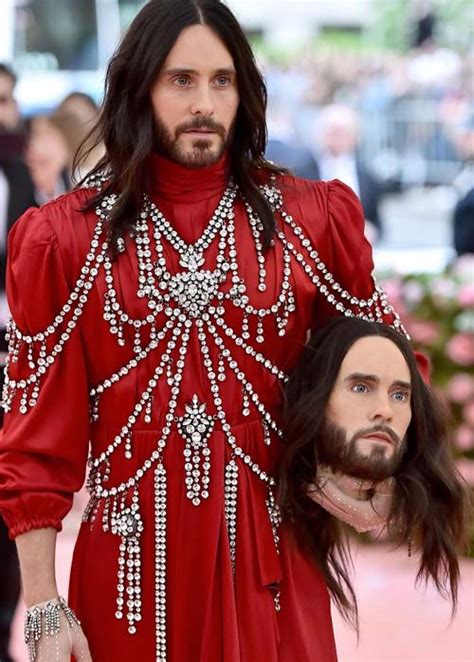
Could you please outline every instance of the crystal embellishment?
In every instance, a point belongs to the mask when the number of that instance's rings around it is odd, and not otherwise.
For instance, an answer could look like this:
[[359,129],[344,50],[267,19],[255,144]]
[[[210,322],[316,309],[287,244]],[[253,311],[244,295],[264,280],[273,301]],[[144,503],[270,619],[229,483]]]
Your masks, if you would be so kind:
[[214,272],[199,269],[205,261],[201,253],[197,253],[190,249],[181,257],[180,262],[181,266],[188,268],[189,272],[182,272],[177,274],[170,279],[168,283],[168,289],[171,296],[176,302],[180,308],[185,310],[192,317],[199,317],[209,304],[211,300],[215,298],[218,292],[219,284],[219,278]]
[[214,418],[205,412],[206,404],[200,402],[197,395],[193,395],[192,403],[185,405],[185,414],[177,420],[177,426],[180,433],[186,442],[183,453],[185,458],[185,481],[187,490],[186,494],[195,506],[200,505],[201,501],[209,497],[210,467],[210,450],[207,443],[214,427]]

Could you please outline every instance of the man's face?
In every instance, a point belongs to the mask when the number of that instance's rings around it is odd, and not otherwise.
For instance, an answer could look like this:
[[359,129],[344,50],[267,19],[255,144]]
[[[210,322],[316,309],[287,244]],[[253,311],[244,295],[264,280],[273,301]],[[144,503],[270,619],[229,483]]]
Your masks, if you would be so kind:
[[208,26],[194,25],[183,30],[170,52],[151,90],[151,100],[156,123],[158,150],[173,160],[188,167],[201,167],[211,165],[218,161],[232,139],[233,128],[239,103],[239,96],[235,69],[232,57],[220,39]]
[[406,434],[411,420],[411,380],[408,366],[401,352],[393,342],[385,338],[370,336],[357,340],[345,356],[327,406],[325,426],[318,441],[319,460],[337,470],[362,478],[381,480],[394,474],[404,454]]
[[322,136],[323,148],[333,156],[337,157],[347,154],[351,154],[356,150],[358,139],[356,126],[348,122],[346,123],[342,122],[329,124],[325,129]]
[[10,131],[15,129],[20,121],[17,105],[13,95],[14,84],[10,76],[4,74],[0,74],[0,130],[6,130]]

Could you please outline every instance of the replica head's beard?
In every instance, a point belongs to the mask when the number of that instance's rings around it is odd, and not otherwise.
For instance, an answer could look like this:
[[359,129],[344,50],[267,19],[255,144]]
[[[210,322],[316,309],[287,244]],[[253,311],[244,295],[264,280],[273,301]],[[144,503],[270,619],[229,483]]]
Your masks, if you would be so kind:
[[[217,163],[231,142],[234,134],[235,120],[228,130],[221,124],[210,118],[198,117],[191,121],[178,125],[172,134],[168,128],[159,117],[155,117],[155,147],[157,151],[179,164],[192,168],[199,168],[209,166]],[[220,143],[216,148],[212,147],[214,141],[203,134],[203,138],[198,138],[193,141],[191,149],[184,149],[179,142],[179,136],[192,129],[208,129],[218,135]]]
[[[401,440],[390,428],[384,425],[378,425],[356,431],[349,440],[346,431],[331,421],[326,417],[321,427],[316,441],[318,461],[328,466],[335,472],[343,473],[357,478],[379,482],[394,475],[401,464],[405,451],[405,440]],[[386,457],[386,448],[376,443],[368,456],[363,454],[357,449],[357,443],[360,438],[376,432],[383,432],[390,436],[393,443],[393,450],[390,456]]]

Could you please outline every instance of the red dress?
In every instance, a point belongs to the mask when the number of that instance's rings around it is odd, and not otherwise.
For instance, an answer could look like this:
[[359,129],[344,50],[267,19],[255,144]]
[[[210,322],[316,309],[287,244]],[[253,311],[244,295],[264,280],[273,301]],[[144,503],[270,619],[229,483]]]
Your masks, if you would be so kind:
[[[13,319],[5,427],[0,447],[0,507],[13,537],[32,528],[51,527],[58,529],[84,479],[88,454],[92,456],[90,486],[93,496],[78,537],[72,567],[69,601],[82,622],[95,662],[166,660],[170,662],[333,662],[336,658],[328,591],[317,568],[298,547],[288,524],[280,525],[272,488],[281,449],[278,429],[283,376],[292,368],[306,339],[307,330],[324,324],[332,314],[356,314],[394,322],[389,306],[373,291],[371,250],[363,235],[364,221],[359,202],[350,189],[339,182],[317,183],[281,176],[265,192],[277,211],[279,234],[262,263],[257,220],[252,224],[238,195],[219,215],[212,216],[228,184],[227,160],[201,170],[189,170],[154,156],[150,164],[149,209],[114,263],[106,261],[97,214],[80,210],[93,191],[83,187],[23,216],[10,234],[8,292]],[[216,227],[200,240],[211,216]]]

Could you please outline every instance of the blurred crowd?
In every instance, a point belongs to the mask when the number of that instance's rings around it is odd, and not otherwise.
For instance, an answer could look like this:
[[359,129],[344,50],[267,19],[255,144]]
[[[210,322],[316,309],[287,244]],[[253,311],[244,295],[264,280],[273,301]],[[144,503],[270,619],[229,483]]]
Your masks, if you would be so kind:
[[383,225],[379,208],[382,197],[388,193],[401,192],[413,186],[452,186],[460,203],[453,211],[454,243],[457,253],[474,252],[474,203],[472,190],[474,179],[474,52],[462,54],[438,46],[429,38],[407,54],[384,53],[360,54],[332,51],[306,57],[285,66],[264,65],[269,89],[269,158],[287,166],[297,175],[312,179],[336,177],[349,184],[360,196],[366,215],[370,237],[374,241],[383,234]]

